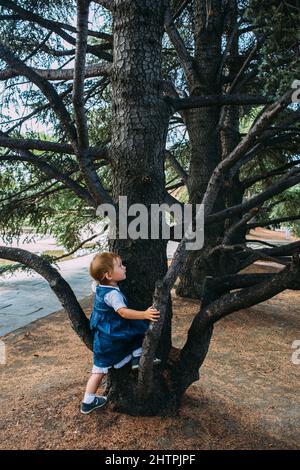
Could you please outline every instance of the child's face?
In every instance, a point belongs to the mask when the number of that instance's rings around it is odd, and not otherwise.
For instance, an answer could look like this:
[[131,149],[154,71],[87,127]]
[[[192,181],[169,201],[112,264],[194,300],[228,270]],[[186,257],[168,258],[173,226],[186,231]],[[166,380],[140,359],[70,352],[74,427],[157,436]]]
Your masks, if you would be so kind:
[[126,267],[122,264],[122,260],[119,258],[113,260],[114,265],[114,269],[112,273],[107,274],[107,278],[109,281],[118,282],[123,280],[126,279]]

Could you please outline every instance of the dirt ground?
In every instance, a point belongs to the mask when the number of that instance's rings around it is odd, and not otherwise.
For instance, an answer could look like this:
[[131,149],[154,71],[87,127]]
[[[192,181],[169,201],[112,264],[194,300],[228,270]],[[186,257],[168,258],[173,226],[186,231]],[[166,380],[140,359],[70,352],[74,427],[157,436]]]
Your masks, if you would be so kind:
[[[177,450],[214,449],[300,449],[300,397],[299,390],[300,366],[291,362],[293,340],[300,340],[300,292],[285,291],[272,299],[250,309],[242,310],[226,318],[216,325],[209,353],[201,371],[200,381],[192,385],[186,393],[178,416],[162,418],[158,417],[130,417],[113,411],[109,405],[86,416],[79,414],[79,407],[85,385],[92,363],[92,356],[73,331],[63,311],[45,317],[2,338],[7,346],[7,366],[0,366],[1,387],[0,408],[0,449],[99,449],[120,450],[124,449]],[[198,302],[194,300],[177,298],[173,292],[174,318],[173,341],[175,347],[182,347],[190,324],[198,308]],[[91,299],[87,299],[82,303],[86,311],[90,309]],[[257,264],[254,270],[264,272],[267,267]]]

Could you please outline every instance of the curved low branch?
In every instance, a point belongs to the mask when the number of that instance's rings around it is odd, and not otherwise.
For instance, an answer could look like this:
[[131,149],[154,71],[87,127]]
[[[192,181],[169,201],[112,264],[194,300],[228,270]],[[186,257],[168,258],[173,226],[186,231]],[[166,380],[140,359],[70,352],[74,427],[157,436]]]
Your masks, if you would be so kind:
[[299,277],[299,256],[296,255],[289,267],[285,268],[278,273],[272,275],[272,277],[245,289],[226,294],[208,306],[204,315],[209,323],[218,321],[222,318],[240,309],[245,309],[264,301],[276,295],[284,290]]
[[[267,189],[267,190],[243,203],[223,210],[205,217],[205,225],[208,226],[226,219],[229,219],[238,214],[241,214],[253,209],[254,209],[254,213],[257,207],[270,198],[299,183],[300,181],[300,169],[294,169]],[[247,222],[248,217],[247,213],[242,220],[238,222],[238,227]],[[170,234],[170,239],[174,241],[180,241],[174,238],[174,228],[171,227]],[[176,202],[174,198],[170,196],[170,202],[166,199],[169,204]],[[181,239],[182,245],[180,250],[182,250],[185,243],[185,239]],[[177,273],[177,268],[175,272]]]
[[183,0],[182,2],[173,15],[168,24],[168,26],[171,26],[174,22],[177,19],[192,0]]
[[50,265],[47,261],[36,255],[26,250],[15,248],[0,246],[0,258],[24,264],[32,269],[45,278],[51,288],[68,314],[72,327],[76,333],[82,340],[88,348],[92,350],[92,336],[88,320],[83,311],[73,291],[70,286],[62,277],[55,268]]
[[[241,278],[236,282],[229,283],[228,288],[245,285],[246,287],[240,290],[220,295],[219,291],[210,292],[211,302],[207,302],[200,310],[194,319],[188,333],[188,338],[181,352],[179,362],[177,367],[180,371],[177,387],[180,395],[198,378],[195,374],[201,365],[205,356],[203,352],[203,348],[207,349],[207,342],[209,341],[214,323],[228,315],[241,309],[245,309],[264,301],[274,296],[293,285],[299,276],[299,259],[297,255],[294,259],[291,265],[278,273],[256,278]],[[211,291],[211,283],[206,286]],[[210,337],[205,339],[205,335]]]

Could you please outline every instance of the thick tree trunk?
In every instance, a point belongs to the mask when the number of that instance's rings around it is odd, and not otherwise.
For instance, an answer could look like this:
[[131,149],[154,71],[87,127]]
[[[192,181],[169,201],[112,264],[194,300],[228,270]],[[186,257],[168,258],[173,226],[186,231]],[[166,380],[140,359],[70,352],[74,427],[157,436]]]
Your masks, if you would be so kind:
[[[161,52],[165,5],[164,0],[159,1],[117,0],[115,3],[113,31],[114,43],[114,58],[111,77],[113,109],[112,144],[111,148],[113,187],[113,200],[118,205],[119,196],[127,196],[127,206],[140,203],[146,206],[149,212],[151,204],[163,204],[165,194],[164,155],[169,116],[169,111],[163,99],[161,87]],[[111,240],[110,248],[120,254],[127,269],[127,279],[121,286],[129,300],[129,305],[133,308],[143,310],[151,305],[156,281],[163,278],[167,270],[166,240],[150,240],[150,219],[149,221],[148,239],[119,239]],[[127,410],[131,408],[129,398],[133,393],[128,391],[129,379],[122,380],[123,374],[128,375],[126,370],[119,374],[114,372],[111,376],[110,396],[116,403],[123,404]],[[167,357],[171,346],[171,302],[169,302],[168,314],[157,353],[164,361]]]
[[[221,160],[221,149],[218,125],[220,114],[220,107],[192,109],[186,112],[186,118],[191,147],[191,157],[188,182],[189,200],[190,204],[200,204],[207,187],[209,180],[214,169]],[[195,42],[196,46],[195,65],[199,78],[199,86],[192,90],[192,94],[197,96],[216,95],[221,93],[221,87],[217,77],[221,59],[221,39],[222,27],[221,2],[215,0],[208,2],[197,0],[195,4]],[[203,266],[202,255],[197,250],[189,254],[185,267],[181,276],[176,292],[180,296],[199,298],[202,291],[202,281],[208,273],[207,267]],[[205,230],[205,253],[209,247],[216,245],[216,239],[222,234],[222,225]],[[216,202],[216,210],[223,209],[222,195]],[[212,7],[207,10],[208,4]]]

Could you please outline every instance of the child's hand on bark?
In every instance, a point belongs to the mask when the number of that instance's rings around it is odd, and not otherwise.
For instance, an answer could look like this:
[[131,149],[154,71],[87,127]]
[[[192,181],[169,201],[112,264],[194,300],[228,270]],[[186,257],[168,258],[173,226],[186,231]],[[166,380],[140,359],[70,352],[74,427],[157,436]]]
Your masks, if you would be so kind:
[[158,321],[158,320],[160,316],[160,312],[157,310],[152,306],[151,307],[150,307],[144,312],[145,318],[146,320],[155,321],[153,322]]

